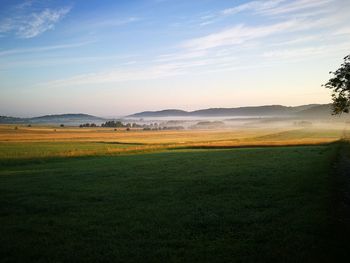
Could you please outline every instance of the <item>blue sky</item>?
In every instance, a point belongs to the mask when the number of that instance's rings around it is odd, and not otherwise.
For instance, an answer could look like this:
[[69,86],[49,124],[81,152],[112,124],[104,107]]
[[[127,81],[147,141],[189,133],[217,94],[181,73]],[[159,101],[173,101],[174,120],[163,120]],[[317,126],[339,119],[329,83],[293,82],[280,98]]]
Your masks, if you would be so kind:
[[42,0],[24,1],[0,0],[0,115],[27,116],[46,114],[81,112],[104,116],[118,116],[144,110],[155,110],[167,108],[178,108],[188,110],[212,107],[229,107],[270,104],[297,105],[311,103],[329,103],[331,93],[320,86],[329,78],[328,72],[337,68],[345,55],[350,54],[350,0],[276,0],[256,1],[202,0],[86,1],[68,1]]

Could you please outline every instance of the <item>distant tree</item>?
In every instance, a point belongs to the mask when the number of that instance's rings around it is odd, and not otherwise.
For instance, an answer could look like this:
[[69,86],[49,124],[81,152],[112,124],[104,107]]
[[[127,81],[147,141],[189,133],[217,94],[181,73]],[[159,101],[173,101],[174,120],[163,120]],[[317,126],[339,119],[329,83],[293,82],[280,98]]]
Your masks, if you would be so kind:
[[64,127],[64,124],[60,124],[60,127]]
[[96,127],[98,126],[94,123],[89,124],[91,123],[86,123],[84,124],[80,124],[79,126],[80,128],[87,127]]
[[123,123],[119,121],[108,121],[106,122],[102,124],[101,123],[101,127],[114,127],[118,128],[125,127],[125,125],[123,125]]
[[330,72],[333,76],[324,86],[332,90],[333,110],[333,114],[349,113],[350,107],[350,54],[344,58],[344,62],[341,65],[339,69],[334,72]]

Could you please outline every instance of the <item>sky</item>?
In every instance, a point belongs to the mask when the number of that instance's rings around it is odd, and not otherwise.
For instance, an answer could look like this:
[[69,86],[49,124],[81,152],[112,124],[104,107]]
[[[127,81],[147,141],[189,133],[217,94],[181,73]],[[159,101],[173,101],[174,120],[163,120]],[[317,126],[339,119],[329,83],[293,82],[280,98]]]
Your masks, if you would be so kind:
[[30,1],[0,0],[0,115],[27,117],[48,114],[75,113],[86,113],[105,117],[120,116],[146,110],[177,109],[190,110],[215,107],[232,107],[280,104],[290,106],[314,103],[330,103],[330,92],[321,86],[330,78],[329,72],[338,68],[343,58],[350,53],[350,0],[267,0],[263,1],[223,0],[116,0],[93,1],[37,0]]

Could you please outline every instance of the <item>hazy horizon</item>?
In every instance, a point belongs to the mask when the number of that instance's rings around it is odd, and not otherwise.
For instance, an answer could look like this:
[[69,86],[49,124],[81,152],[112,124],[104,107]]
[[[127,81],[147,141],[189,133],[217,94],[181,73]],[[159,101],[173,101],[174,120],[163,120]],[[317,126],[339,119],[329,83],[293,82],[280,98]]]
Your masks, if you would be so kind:
[[260,105],[280,105],[293,106],[317,103],[330,103],[330,91],[320,86],[328,80],[329,72],[339,67],[344,56],[349,53],[350,41],[350,2],[343,0],[314,0],[220,1],[169,1],[165,0],[123,1],[88,1],[22,1],[1,1],[0,6],[0,115],[27,117],[50,114],[83,113],[99,116],[124,116],[138,112],[168,109],[180,109],[188,111],[207,108],[227,108]]
[[295,107],[309,105],[323,105],[324,103],[306,103],[308,104],[287,105],[275,104],[253,105],[238,106],[236,107],[235,106],[231,107],[209,107],[190,109],[186,110],[181,108],[170,108],[152,109],[148,110],[148,109],[137,111],[139,112],[132,112],[122,115],[114,115],[112,114],[100,115],[89,112],[78,111],[74,112],[48,112],[40,114],[34,115],[12,115],[14,116],[6,115],[1,115],[0,113],[0,116],[15,117],[24,118],[28,118],[44,116],[49,115],[54,115],[75,114],[84,114],[105,118],[111,118],[126,117],[137,113],[148,112],[157,112],[167,110],[180,110],[184,111],[189,112],[200,110],[213,109],[217,109],[221,108],[223,109],[246,107],[255,107],[272,106],[276,106]]

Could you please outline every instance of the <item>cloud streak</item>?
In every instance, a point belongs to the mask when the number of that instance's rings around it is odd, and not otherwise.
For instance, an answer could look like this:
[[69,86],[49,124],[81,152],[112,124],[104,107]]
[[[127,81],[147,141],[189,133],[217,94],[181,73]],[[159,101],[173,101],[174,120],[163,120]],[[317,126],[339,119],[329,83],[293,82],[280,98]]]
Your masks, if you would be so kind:
[[[271,0],[269,1],[253,1],[221,13],[225,16],[247,11],[258,12],[263,15],[283,15],[266,20],[262,23],[256,24],[249,22],[236,25],[226,24],[226,28],[207,34],[181,41],[176,46],[171,48],[172,52],[161,54],[148,60],[144,58],[139,60],[136,64],[124,65],[119,64],[118,68],[101,70],[94,73],[82,74],[41,84],[38,86],[53,87],[70,87],[86,85],[93,85],[131,81],[160,79],[187,74],[201,74],[205,72],[213,72],[249,68],[249,61],[259,57],[255,67],[261,66],[266,67],[272,64],[278,64],[280,60],[294,61],[297,57],[300,60],[324,56],[324,54],[337,54],[344,51],[346,46],[335,45],[336,40],[326,40],[326,35],[348,19],[342,18],[342,14],[331,12],[326,15],[309,18],[298,15],[303,14],[324,11],[328,5],[333,0],[308,0],[297,0],[293,2],[282,0]],[[100,26],[119,25],[114,21],[108,21]],[[347,34],[349,28],[345,27],[337,34]],[[203,20],[214,18],[210,14],[205,16]],[[125,20],[126,23],[135,21],[131,20]]]
[[23,6],[15,8],[12,15],[5,18],[0,21],[0,33],[5,34],[13,33],[16,37],[27,39],[36,37],[42,34],[47,31],[52,30],[58,22],[64,18],[70,11],[72,7],[65,7],[53,9],[51,8],[46,8],[42,10],[38,11],[32,11],[29,2],[25,5],[21,5]]
[[335,0],[296,0],[292,1],[284,0],[267,0],[265,1],[262,0],[258,1],[251,1],[243,4],[228,8],[222,10],[217,12],[213,12],[206,16],[202,16],[199,25],[203,26],[212,24],[228,17],[236,15],[240,13],[250,13],[269,17],[273,17],[293,15],[295,17],[309,17],[318,15],[328,13],[332,7],[331,4],[335,2]]
[[54,28],[55,24],[61,20],[71,9],[69,6],[64,8],[54,10],[50,9],[46,9],[38,13],[32,13],[28,18],[27,22],[22,24],[18,26],[16,34],[21,38],[32,38],[37,36],[45,32]]
[[103,72],[86,74],[78,75],[71,78],[63,79],[40,84],[39,86],[59,88],[60,87],[75,86],[97,84],[115,83],[128,81],[147,80],[163,78],[177,75],[181,74],[181,70],[174,64],[164,64],[162,65],[152,66],[139,69],[117,69]]
[[278,33],[285,32],[296,31],[305,29],[311,26],[313,24],[307,24],[305,20],[291,20],[287,21],[265,26],[247,26],[242,24],[223,30],[219,32],[210,34],[206,36],[192,39],[184,42],[181,47],[194,50],[203,50],[215,48],[225,46],[229,46],[242,44],[248,41],[265,37]]
[[308,57],[315,57],[331,56],[335,53],[339,53],[346,52],[348,49],[350,42],[349,43],[345,43],[329,45],[313,46],[298,48],[285,49],[269,51],[262,53],[262,57],[269,59],[278,60],[278,61],[288,59],[295,59],[302,60]]
[[283,0],[271,0],[267,1],[253,1],[240,5],[222,10],[221,13],[223,15],[232,15],[237,13],[250,11],[258,14],[265,15],[278,15],[290,13],[295,12],[299,12],[315,8],[318,8],[330,4],[334,0],[298,0],[290,2]]
[[87,42],[74,43],[68,44],[55,45],[49,46],[44,46],[29,48],[7,49],[9,50],[0,50],[0,57],[3,56],[15,55],[20,54],[29,53],[33,53],[49,51],[63,49],[75,48],[83,46],[94,42],[90,41],[87,41]]
[[271,0],[269,1],[253,1],[240,5],[230,8],[225,9],[221,11],[222,16],[223,15],[231,15],[246,11],[263,12],[267,10],[270,10],[276,7],[281,3],[285,2],[287,0]]

